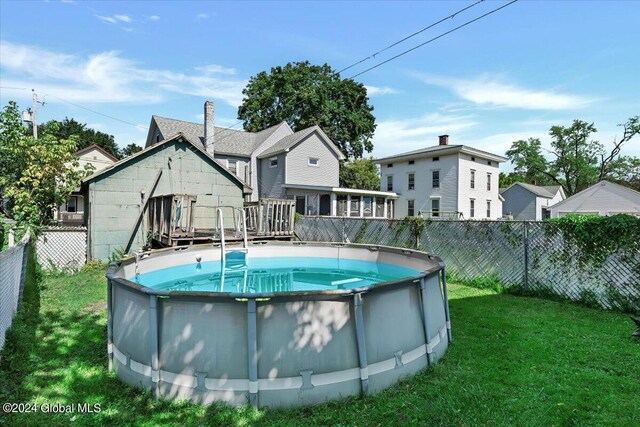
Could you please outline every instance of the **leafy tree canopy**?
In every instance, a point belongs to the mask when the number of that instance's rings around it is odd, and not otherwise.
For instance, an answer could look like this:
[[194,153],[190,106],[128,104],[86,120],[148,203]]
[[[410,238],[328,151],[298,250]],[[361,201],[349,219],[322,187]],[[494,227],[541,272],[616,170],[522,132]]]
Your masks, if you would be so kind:
[[84,176],[93,169],[78,170],[78,160],[73,154],[77,149],[78,137],[60,138],[56,136],[58,129],[56,123],[49,123],[44,125],[38,139],[25,135],[25,128],[22,124],[20,112],[16,103],[11,100],[0,113],[0,195],[0,211],[3,215],[16,221],[21,225],[42,225],[52,218],[53,209],[62,204]]
[[138,145],[134,143],[132,143],[123,148],[121,152],[123,157],[127,157],[140,151],[142,151],[143,148]]
[[378,169],[372,158],[363,158],[359,159],[355,159],[343,163],[340,168],[340,187],[347,188],[370,190],[376,191],[380,190],[380,178]]
[[640,187],[640,158],[620,155],[623,145],[640,133],[640,116],[635,116],[619,126],[623,128],[622,138],[613,140],[613,147],[609,151],[598,141],[591,139],[591,135],[597,131],[593,123],[589,123],[579,120],[574,120],[571,126],[552,126],[549,133],[551,137],[551,148],[549,152],[553,156],[553,160],[547,160],[542,152],[540,140],[535,138],[513,142],[511,149],[506,154],[514,165],[514,174],[524,182],[542,185],[557,184],[562,185],[566,194],[570,196],[602,180],[606,179],[635,188]]
[[119,159],[122,158],[119,148],[115,142],[114,136],[87,127],[87,125],[79,122],[74,119],[65,118],[63,121],[51,120],[42,124],[38,125],[38,134],[46,133],[58,139],[68,139],[72,136],[77,136],[77,150],[83,149],[94,144],[98,145],[110,154]]
[[256,132],[284,121],[295,131],[315,125],[320,126],[347,158],[361,158],[365,152],[371,152],[373,148],[371,140],[376,127],[375,118],[372,114],[373,107],[368,103],[367,91],[363,84],[347,79],[343,79],[328,65],[312,65],[306,61],[289,63],[283,67],[273,67],[269,73],[261,72],[251,78],[243,93],[244,97],[242,105],[238,108],[238,119],[244,120],[244,130]]

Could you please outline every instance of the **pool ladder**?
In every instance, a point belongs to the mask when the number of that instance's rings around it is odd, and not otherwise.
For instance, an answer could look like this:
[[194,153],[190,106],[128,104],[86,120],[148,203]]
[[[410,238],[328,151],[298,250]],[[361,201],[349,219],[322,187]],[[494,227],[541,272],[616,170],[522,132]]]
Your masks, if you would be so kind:
[[[221,261],[222,265],[221,272],[221,291],[224,291],[225,272],[230,271],[236,272],[243,271],[243,292],[246,292],[248,276],[248,269],[247,265],[248,257],[248,243],[246,225],[246,214],[244,209],[230,206],[221,206],[216,208],[216,231],[220,238],[221,256]],[[233,247],[229,249],[226,245],[224,222],[223,208],[227,208],[231,210],[233,216],[235,236],[238,237],[242,236],[242,248]],[[244,254],[241,259],[233,260],[235,259],[227,260],[229,256],[234,256],[234,254]]]

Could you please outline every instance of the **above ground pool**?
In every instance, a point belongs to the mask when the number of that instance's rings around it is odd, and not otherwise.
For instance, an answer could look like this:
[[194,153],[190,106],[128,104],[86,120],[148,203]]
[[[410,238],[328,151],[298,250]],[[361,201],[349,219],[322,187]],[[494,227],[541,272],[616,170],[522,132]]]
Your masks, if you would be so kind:
[[375,393],[418,371],[443,355],[451,338],[443,263],[439,258],[419,251],[368,245],[295,242],[261,242],[241,251],[227,245],[224,258],[222,248],[209,245],[170,248],[136,255],[112,264],[108,271],[108,343],[109,365],[124,383],[153,390],[155,398],[191,401],[206,404],[220,401],[235,405],[251,404],[256,407],[289,407],[316,403],[355,395]]

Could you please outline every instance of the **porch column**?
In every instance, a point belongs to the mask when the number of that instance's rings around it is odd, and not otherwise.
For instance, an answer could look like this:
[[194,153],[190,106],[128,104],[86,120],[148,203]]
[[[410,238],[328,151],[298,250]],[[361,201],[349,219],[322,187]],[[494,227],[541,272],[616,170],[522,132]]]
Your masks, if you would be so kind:
[[383,218],[387,218],[388,206],[389,199],[385,197],[384,200]]
[[372,197],[372,217],[376,217],[376,208],[377,202],[376,204],[377,197],[373,196]]
[[362,218],[364,217],[363,211],[364,203],[364,196],[360,196],[359,213],[359,217]]
[[347,195],[347,217],[350,217],[351,215],[351,196],[349,195]]
[[331,193],[331,211],[330,215],[333,216],[337,216],[337,196],[335,193]]

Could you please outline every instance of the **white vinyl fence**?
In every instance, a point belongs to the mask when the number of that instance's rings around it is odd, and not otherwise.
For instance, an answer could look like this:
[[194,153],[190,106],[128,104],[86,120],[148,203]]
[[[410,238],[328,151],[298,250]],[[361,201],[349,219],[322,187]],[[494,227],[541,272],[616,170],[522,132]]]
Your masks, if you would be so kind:
[[5,341],[5,333],[9,328],[21,302],[24,283],[28,246],[30,235],[28,231],[25,236],[15,245],[1,252],[0,253],[0,349],[3,348]]
[[70,271],[77,270],[83,266],[86,262],[87,244],[87,230],[83,227],[49,227],[42,232],[38,237],[36,244],[36,256],[41,267],[46,270],[57,270]]

